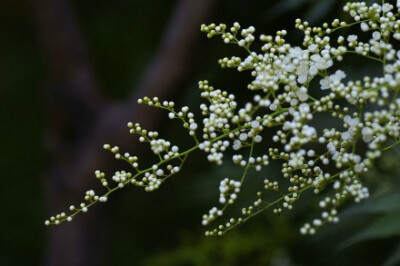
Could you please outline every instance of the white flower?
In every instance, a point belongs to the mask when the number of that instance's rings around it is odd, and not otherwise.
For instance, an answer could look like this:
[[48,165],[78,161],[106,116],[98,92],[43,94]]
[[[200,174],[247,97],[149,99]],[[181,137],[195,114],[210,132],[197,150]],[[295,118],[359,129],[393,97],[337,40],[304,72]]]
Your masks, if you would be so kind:
[[320,80],[321,89],[324,90],[329,89],[330,87],[330,81],[329,77],[327,77]]
[[308,91],[306,87],[302,86],[296,93],[297,96],[299,100],[303,102],[307,100],[309,96],[308,95]]
[[378,31],[374,31],[372,35],[373,39],[377,41],[381,39],[381,33]]
[[367,23],[364,22],[360,24],[361,30],[365,32],[369,30],[369,27]]
[[345,72],[341,70],[337,70],[334,74],[330,75],[330,76],[320,80],[321,89],[324,90],[331,88],[332,85],[339,85],[339,84],[343,78],[344,79],[346,76]]
[[306,114],[310,112],[310,108],[309,104],[305,103],[302,103],[299,107],[300,114],[301,113]]
[[348,42],[353,42],[357,41],[357,35],[349,35],[347,39]]

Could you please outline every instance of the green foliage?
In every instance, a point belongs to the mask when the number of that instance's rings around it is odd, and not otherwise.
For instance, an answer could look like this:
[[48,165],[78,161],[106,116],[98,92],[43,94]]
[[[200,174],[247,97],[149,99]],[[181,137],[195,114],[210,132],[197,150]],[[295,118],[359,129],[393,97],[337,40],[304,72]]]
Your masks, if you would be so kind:
[[377,219],[366,228],[365,227],[362,231],[350,238],[342,244],[342,248],[345,248],[363,241],[382,238],[393,237],[400,236],[400,214],[398,213],[389,214],[383,215]]

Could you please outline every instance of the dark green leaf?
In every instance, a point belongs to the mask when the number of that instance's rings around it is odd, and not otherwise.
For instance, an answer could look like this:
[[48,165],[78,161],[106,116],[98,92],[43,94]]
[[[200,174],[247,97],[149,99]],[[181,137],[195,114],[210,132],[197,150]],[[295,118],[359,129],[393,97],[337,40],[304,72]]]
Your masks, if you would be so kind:
[[389,194],[382,196],[378,198],[368,200],[362,205],[357,205],[351,208],[342,214],[342,218],[347,218],[355,215],[364,214],[370,214],[389,213],[400,212],[400,193],[396,192],[396,193]]
[[364,230],[363,230],[354,236],[350,238],[341,244],[340,248],[346,248],[362,241],[377,239],[387,238],[395,236],[400,236],[400,213],[394,213],[396,214],[391,214],[383,216],[374,222]]

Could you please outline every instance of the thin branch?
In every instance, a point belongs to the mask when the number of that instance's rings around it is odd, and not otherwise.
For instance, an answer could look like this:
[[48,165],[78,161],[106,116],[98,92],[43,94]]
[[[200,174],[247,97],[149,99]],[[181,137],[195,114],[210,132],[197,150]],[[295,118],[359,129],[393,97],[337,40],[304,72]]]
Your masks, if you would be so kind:
[[[70,202],[79,200],[84,190],[94,181],[93,170],[114,162],[101,151],[102,142],[111,141],[118,145],[125,145],[131,142],[130,135],[123,129],[127,121],[139,119],[145,114],[147,126],[154,127],[160,122],[159,113],[141,109],[136,103],[137,98],[144,95],[155,95],[164,98],[182,88],[181,84],[186,81],[191,69],[190,58],[199,37],[199,25],[204,22],[218,0],[204,0],[200,1],[184,0],[179,1],[173,13],[157,52],[147,69],[142,80],[126,102],[114,104],[104,102],[99,94],[92,74],[90,62],[87,57],[74,15],[67,0],[32,0],[31,4],[35,12],[39,37],[44,49],[51,78],[51,86],[47,93],[47,111],[49,123],[47,139],[52,140],[47,144],[54,165],[45,173],[47,189],[47,201],[51,203],[51,209],[56,212]],[[92,232],[102,223],[93,220],[98,216],[92,213],[68,225],[51,229],[46,264],[51,265],[99,265],[101,261],[100,251],[104,246],[100,232]],[[66,134],[72,132],[73,136]]]

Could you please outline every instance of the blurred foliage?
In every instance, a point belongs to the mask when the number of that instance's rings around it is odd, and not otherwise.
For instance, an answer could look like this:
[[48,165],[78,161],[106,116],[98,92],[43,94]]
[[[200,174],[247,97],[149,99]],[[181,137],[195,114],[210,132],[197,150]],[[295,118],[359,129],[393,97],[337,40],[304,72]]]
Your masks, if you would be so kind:
[[181,244],[176,250],[164,251],[154,257],[145,260],[143,265],[237,265],[286,265],[291,262],[282,248],[291,239],[278,236],[284,233],[285,226],[281,225],[274,227],[280,229],[265,235],[259,233],[263,225],[259,224],[251,228],[251,231],[247,230],[235,231],[223,238],[212,239],[211,241],[207,238],[195,239],[199,237],[191,235],[182,237]]
[[[107,204],[107,219],[110,240],[108,244],[107,265],[326,265],[400,265],[400,207],[398,155],[391,154],[381,160],[374,171],[366,176],[376,198],[346,210],[339,224],[326,227],[316,236],[304,238],[298,235],[299,225],[318,214],[305,212],[306,203],[300,203],[295,211],[276,217],[270,212],[265,212],[246,225],[221,238],[205,238],[200,224],[201,216],[218,198],[217,186],[221,178],[234,174],[237,169],[233,167],[210,167],[205,160],[195,160],[179,175],[154,194],[131,189],[125,190]],[[23,1],[3,0],[0,20],[0,79],[2,83],[0,92],[2,155],[0,165],[6,186],[0,196],[3,210],[0,219],[2,240],[0,246],[0,265],[42,265],[46,232],[42,222],[45,217],[44,187],[41,176],[51,162],[44,152],[45,127],[42,118],[43,90],[46,84],[44,53],[39,46],[29,5]],[[136,1],[120,0],[112,2],[102,0],[94,1],[73,1],[98,83],[108,99],[123,99],[134,87],[146,65],[154,53],[176,1]],[[290,41],[299,42],[299,35],[294,29],[294,18],[301,17],[319,23],[341,15],[342,0],[292,0],[254,1],[224,0],[209,21],[229,23],[240,21],[242,25],[254,25],[258,32],[271,34],[280,29],[288,29]],[[238,53],[233,48],[227,47],[216,41],[203,38],[200,45],[206,50],[192,58],[196,73],[185,86],[192,88],[176,96],[179,103],[192,106],[198,105],[197,79],[208,79],[216,86],[233,92],[243,99],[249,96],[244,89],[249,79],[248,73],[237,73],[232,70],[221,70],[216,62],[218,58]],[[375,67],[353,59],[346,61],[349,77],[375,71]],[[251,184],[243,194],[243,205],[255,195]],[[181,140],[180,132],[165,128],[171,140]],[[263,177],[254,175],[248,182],[261,182]],[[279,169],[272,167],[270,171],[279,173]]]

